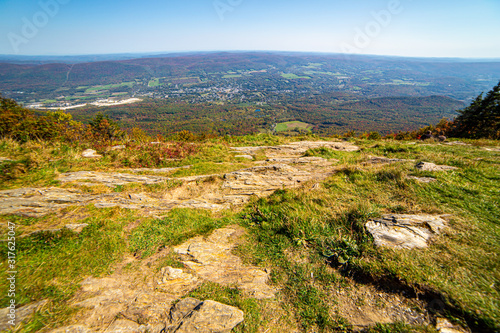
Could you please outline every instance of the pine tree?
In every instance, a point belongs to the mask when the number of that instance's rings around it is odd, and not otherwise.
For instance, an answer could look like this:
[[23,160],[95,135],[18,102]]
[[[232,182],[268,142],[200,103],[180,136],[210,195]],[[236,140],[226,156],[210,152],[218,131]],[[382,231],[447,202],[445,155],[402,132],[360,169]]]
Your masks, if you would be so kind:
[[500,139],[500,81],[485,97],[481,94],[466,108],[460,112],[460,114],[455,121],[455,125],[454,136],[468,138],[481,138]]

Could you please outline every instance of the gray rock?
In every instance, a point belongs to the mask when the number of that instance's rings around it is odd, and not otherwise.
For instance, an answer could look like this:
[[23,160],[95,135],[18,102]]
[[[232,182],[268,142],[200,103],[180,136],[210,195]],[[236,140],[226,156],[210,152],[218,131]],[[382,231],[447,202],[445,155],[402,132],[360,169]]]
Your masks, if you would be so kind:
[[406,178],[416,180],[418,182],[425,183],[429,183],[437,181],[435,178],[429,177],[421,177],[413,176],[409,176]]
[[179,302],[171,311],[170,317],[178,320],[173,320],[167,330],[167,332],[184,333],[200,332],[201,333],[228,333],[244,320],[244,312],[234,307],[213,301],[207,300],[202,302],[192,298],[188,298]]
[[444,171],[455,170],[459,168],[443,165],[437,165],[433,163],[425,162],[419,162],[415,167],[420,170],[425,171]]
[[443,135],[440,135],[436,138],[441,142],[443,142],[447,140],[447,137]]
[[441,232],[446,226],[446,221],[439,216],[425,215],[418,215],[391,214],[385,215],[381,218],[368,221],[365,226],[368,232],[374,237],[375,246],[412,249],[415,248],[424,248],[428,246],[428,241],[433,237]]
[[114,150],[122,150],[126,148],[126,146],[124,145],[117,145],[113,146],[109,149],[113,151]]
[[103,156],[98,154],[97,153],[95,150],[91,149],[88,149],[82,152],[82,157],[87,158],[100,158]]

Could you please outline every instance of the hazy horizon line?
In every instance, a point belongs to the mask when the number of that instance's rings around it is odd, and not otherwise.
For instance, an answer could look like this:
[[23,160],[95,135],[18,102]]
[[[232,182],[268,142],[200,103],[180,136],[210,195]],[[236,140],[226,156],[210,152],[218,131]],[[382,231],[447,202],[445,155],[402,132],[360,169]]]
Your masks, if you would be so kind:
[[195,50],[191,51],[163,51],[141,52],[130,52],[108,53],[93,53],[71,54],[38,54],[34,55],[30,54],[0,54],[0,57],[7,58],[36,58],[79,57],[102,56],[144,56],[190,54],[230,53],[278,53],[301,54],[324,55],[356,56],[397,58],[416,59],[463,60],[494,61],[500,61],[500,57],[471,57],[449,56],[412,56],[404,55],[382,54],[343,53],[338,52],[304,51],[274,50]]

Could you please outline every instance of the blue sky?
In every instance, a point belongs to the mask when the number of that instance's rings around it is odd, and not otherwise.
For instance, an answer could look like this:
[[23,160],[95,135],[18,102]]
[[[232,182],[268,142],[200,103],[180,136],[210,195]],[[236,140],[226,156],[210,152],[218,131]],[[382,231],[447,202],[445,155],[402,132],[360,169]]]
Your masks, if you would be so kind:
[[492,0],[303,0],[83,0],[0,0],[0,54],[41,55],[61,55],[230,50],[266,50],[373,54],[407,56],[500,58],[500,0]]

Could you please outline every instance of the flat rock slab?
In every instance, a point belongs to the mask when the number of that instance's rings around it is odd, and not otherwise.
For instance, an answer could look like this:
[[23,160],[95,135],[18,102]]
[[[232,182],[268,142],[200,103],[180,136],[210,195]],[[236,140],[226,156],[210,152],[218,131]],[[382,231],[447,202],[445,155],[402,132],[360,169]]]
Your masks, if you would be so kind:
[[425,162],[419,162],[415,167],[420,170],[425,171],[444,171],[455,170],[459,168],[443,165],[437,165],[433,163]]
[[368,221],[365,225],[368,231],[374,238],[374,242],[376,246],[396,248],[404,248],[408,249],[419,248],[424,248],[428,246],[428,241],[433,237],[441,232],[446,226],[446,222],[441,216],[425,215],[388,214],[390,215],[385,215],[381,218]]
[[340,151],[356,151],[360,148],[347,142],[308,141],[302,141],[300,142],[294,142],[289,144],[276,146],[268,146],[246,147],[231,147],[232,150],[239,153],[249,155],[254,155],[261,150],[265,150],[267,156],[302,156],[308,149],[322,148],[322,147]]
[[0,214],[12,214],[30,217],[40,217],[72,205],[87,204],[94,198],[91,195],[85,194],[78,190],[57,188],[23,188],[19,189],[0,191]]
[[125,185],[130,183],[155,184],[165,182],[169,180],[169,178],[160,176],[140,175],[125,173],[108,173],[104,172],[82,171],[77,172],[72,172],[59,175],[58,180],[62,182],[76,182],[87,181],[91,184],[101,184],[113,187],[121,185]]
[[[81,291],[72,302],[72,306],[84,308],[77,318],[78,324],[93,330],[98,330],[113,323],[119,314],[135,323],[128,323],[131,328],[137,329],[141,325],[134,325],[139,323],[154,326],[165,322],[166,315],[173,301],[184,295],[184,293],[166,292],[162,292],[155,290],[152,279],[148,279],[142,278],[147,282],[137,281],[130,277],[123,274],[104,278],[87,278],[81,284]],[[140,330],[145,332],[145,327],[141,327]]]
[[251,192],[257,194],[257,192],[273,191],[285,187],[290,188],[297,187],[307,181],[319,178],[326,178],[325,173],[314,173],[296,168],[287,164],[277,164],[273,165],[259,166],[230,173],[224,175],[224,182],[221,188],[225,188],[246,193]]
[[182,244],[174,248],[174,251],[179,254],[183,263],[197,276],[201,279],[225,285],[235,285],[249,295],[258,299],[264,299],[274,297],[276,290],[267,284],[269,277],[268,273],[258,268],[244,265],[239,257],[231,253],[236,245],[237,238],[241,235],[242,231],[234,228],[223,228],[214,231],[207,239],[200,237],[193,238]]
[[173,307],[170,312],[170,324],[165,331],[168,333],[190,333],[194,332],[207,333],[228,333],[244,320],[244,313],[237,308],[217,302],[209,300],[203,302],[193,298],[187,298],[182,300]]

